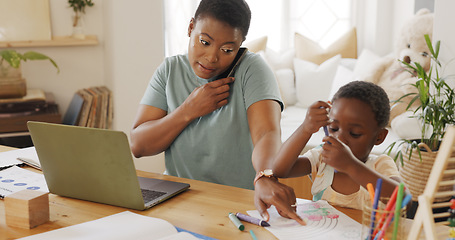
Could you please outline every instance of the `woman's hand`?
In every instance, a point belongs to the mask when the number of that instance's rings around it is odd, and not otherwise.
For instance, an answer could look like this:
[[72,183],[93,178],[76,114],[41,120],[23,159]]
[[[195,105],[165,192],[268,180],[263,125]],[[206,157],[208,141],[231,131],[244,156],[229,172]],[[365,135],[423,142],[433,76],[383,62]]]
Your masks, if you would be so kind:
[[195,89],[187,98],[182,105],[186,110],[189,115],[190,119],[194,119],[203,116],[212,112],[228,103],[228,100],[230,88],[229,84],[234,82],[234,78],[225,78],[216,80],[203,85]]
[[266,177],[262,177],[256,182],[255,187],[255,195],[254,200],[256,208],[264,220],[268,221],[270,217],[267,210],[270,206],[274,205],[281,216],[295,220],[302,225],[306,225],[306,222],[297,215],[295,211],[296,197],[294,192],[292,188],[277,181]]

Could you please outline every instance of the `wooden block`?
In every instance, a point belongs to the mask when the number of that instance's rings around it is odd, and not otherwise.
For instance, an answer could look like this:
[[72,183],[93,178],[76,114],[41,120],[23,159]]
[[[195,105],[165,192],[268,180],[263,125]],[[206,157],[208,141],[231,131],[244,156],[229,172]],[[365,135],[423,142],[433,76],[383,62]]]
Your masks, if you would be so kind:
[[23,190],[9,195],[4,198],[5,210],[6,221],[7,225],[15,227],[26,228],[30,229],[49,221],[49,202],[48,193],[32,190]]

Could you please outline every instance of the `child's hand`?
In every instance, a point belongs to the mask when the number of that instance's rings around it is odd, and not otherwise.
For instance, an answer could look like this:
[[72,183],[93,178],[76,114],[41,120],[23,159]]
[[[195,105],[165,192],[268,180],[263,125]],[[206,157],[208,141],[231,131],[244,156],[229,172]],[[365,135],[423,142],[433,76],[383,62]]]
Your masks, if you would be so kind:
[[[355,163],[361,162],[354,155],[348,146],[336,138],[331,136],[327,137],[324,137],[322,141],[327,142],[322,146],[323,150],[321,153],[321,160],[334,168],[338,171],[343,172],[348,172],[350,167]],[[330,144],[326,143],[330,141]]]
[[328,111],[331,107],[329,103],[321,101],[316,101],[318,102],[313,103],[308,109],[303,125],[305,129],[305,131],[312,134],[318,131],[322,126],[326,126],[330,123],[328,115]]

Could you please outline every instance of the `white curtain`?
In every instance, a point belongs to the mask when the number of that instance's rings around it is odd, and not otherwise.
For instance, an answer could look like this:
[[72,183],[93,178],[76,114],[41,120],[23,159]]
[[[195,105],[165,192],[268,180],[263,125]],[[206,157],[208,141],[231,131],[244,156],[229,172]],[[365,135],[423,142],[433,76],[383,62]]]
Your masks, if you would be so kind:
[[[252,14],[251,26],[245,42],[248,42],[263,36],[267,36],[268,40],[267,47],[277,51],[285,50],[293,47],[294,33],[298,32],[319,43],[323,47],[329,46],[335,40],[346,32],[353,24],[353,0],[246,0],[250,7]],[[187,30],[189,22],[195,11],[198,5],[200,0],[164,0],[165,14],[165,30],[166,56],[170,56],[187,52],[188,42]]]

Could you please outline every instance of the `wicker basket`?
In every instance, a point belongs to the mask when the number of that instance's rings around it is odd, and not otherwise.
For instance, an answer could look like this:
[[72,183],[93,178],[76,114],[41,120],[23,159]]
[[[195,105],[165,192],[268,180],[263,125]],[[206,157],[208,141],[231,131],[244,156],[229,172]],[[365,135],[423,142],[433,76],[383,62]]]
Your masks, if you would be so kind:
[[[410,148],[408,143],[404,143],[402,147],[401,152],[403,155],[403,165],[399,164],[400,170],[400,175],[404,182],[406,187],[408,188],[412,195],[412,200],[417,201],[418,197],[423,193],[436,158],[437,152],[432,150],[424,143],[419,143],[419,147],[426,149],[420,151],[422,160],[420,159],[418,151],[414,149],[410,158],[409,155]],[[450,200],[450,196],[448,197],[435,198],[435,202],[446,201]],[[441,192],[442,190],[450,191],[453,186],[447,186],[443,187],[440,187]],[[447,179],[443,178],[443,180],[452,180],[451,178]]]

